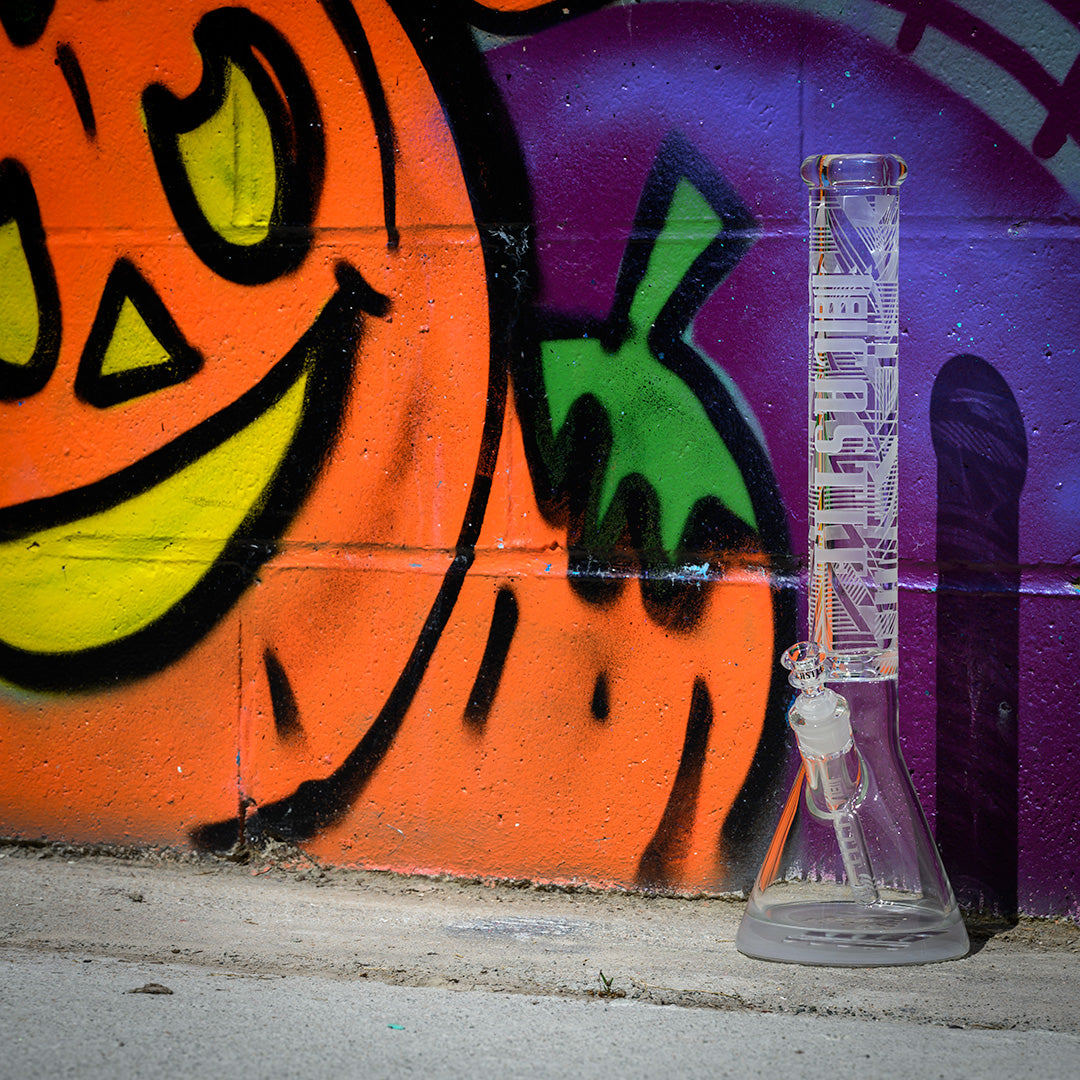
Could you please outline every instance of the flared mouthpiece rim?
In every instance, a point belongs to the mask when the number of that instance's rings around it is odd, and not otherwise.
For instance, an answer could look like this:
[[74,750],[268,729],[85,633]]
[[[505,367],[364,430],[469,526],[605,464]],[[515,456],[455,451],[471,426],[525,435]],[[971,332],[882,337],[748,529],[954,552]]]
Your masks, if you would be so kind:
[[892,154],[886,155],[856,153],[852,154],[820,154],[807,157],[801,167],[801,177],[810,187],[825,188],[841,186],[894,188],[900,186],[907,174],[907,164],[901,157]]

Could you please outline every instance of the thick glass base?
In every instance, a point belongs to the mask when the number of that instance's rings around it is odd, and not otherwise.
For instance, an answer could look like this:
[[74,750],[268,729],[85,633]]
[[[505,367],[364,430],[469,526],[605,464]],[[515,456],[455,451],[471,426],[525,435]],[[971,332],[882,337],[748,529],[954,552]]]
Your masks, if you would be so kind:
[[742,953],[759,959],[823,966],[879,966],[930,963],[960,958],[968,953],[969,943],[963,922],[955,908],[947,915],[917,902],[886,900],[869,905],[836,900],[832,901],[796,901],[771,905],[765,912],[747,908],[736,937],[736,947]]
[[735,944],[742,953],[762,959],[814,965],[847,966],[901,965],[943,961],[967,955],[969,941],[953,894],[901,754],[898,736],[898,686],[895,678],[837,680],[833,695],[805,689],[793,707],[793,728],[801,719],[814,740],[823,726],[813,708],[819,700],[838,703],[832,718],[850,717],[851,735],[844,752],[826,753],[817,748],[801,755],[801,766],[791,788],[773,838],[752,889]]

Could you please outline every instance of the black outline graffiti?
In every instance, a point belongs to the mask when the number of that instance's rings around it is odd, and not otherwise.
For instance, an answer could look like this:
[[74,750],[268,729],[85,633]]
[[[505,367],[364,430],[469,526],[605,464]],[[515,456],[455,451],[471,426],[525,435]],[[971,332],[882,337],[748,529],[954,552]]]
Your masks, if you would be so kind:
[[610,714],[610,691],[606,672],[602,671],[597,674],[594,684],[594,687],[590,702],[590,711],[595,720],[602,722],[607,720]]
[[[122,258],[116,261],[107,279],[99,306],[85,344],[74,382],[75,396],[101,409],[183,382],[200,370],[203,364],[203,355],[187,341],[156,291],[129,260]],[[168,356],[164,362],[105,373],[103,365],[125,301],[129,301]]]
[[[148,138],[169,205],[189,244],[207,266],[226,279],[245,284],[262,284],[299,268],[313,243],[312,228],[322,188],[325,153],[321,116],[313,90],[300,61],[286,39],[266,21],[243,9],[219,9],[204,16],[194,29],[194,40],[204,62],[201,83],[187,99],[178,99],[162,84],[152,84],[142,96]],[[179,148],[178,135],[194,130],[221,109],[227,95],[229,63],[236,65],[249,81],[270,126],[276,169],[275,199],[266,237],[247,246],[230,243],[211,226],[198,202]]]
[[[897,51],[905,55],[912,53],[918,46],[926,29],[932,27],[966,47],[974,49],[1008,74],[1046,109],[1047,116],[1032,142],[1031,151],[1037,158],[1052,158],[1063,146],[1068,135],[1080,143],[1080,57],[1073,66],[1061,85],[1024,49],[970,11],[949,0],[936,0],[929,6],[922,0],[876,0],[906,15],[896,41]],[[1066,18],[1080,28],[1080,6],[1068,0],[1047,0]]]
[[[698,309],[748,248],[758,226],[732,188],[681,134],[672,132],[662,145],[642,194],[608,319],[597,321],[542,315],[541,327],[546,340],[590,333],[615,348],[625,331],[627,313],[679,180],[688,178],[726,224],[724,230],[694,264],[691,272],[664,306],[647,340],[654,354],[695,392],[736,460],[749,492],[771,572],[774,632],[778,641],[796,639],[798,579],[791,554],[786,512],[768,456],[715,372],[682,337]],[[538,498],[545,513],[566,526],[575,586],[585,598],[599,603],[614,595],[627,579],[639,576],[647,611],[654,620],[677,629],[693,625],[708,586],[673,574],[655,539],[646,541],[658,518],[654,494],[647,485],[630,483],[620,489],[628,535],[603,552],[584,542],[587,515],[610,454],[610,427],[599,403],[584,399],[572,408],[558,441],[554,442],[537,354],[530,354],[515,367],[514,386]],[[748,880],[760,862],[761,821],[770,814],[787,757],[785,716],[790,692],[777,648],[772,668],[761,736],[743,784],[723,823],[716,854],[733,886],[738,875]],[[734,552],[751,537],[745,525],[714,499],[701,501],[684,532],[681,556],[699,563],[703,553]],[[656,840],[641,873],[651,880],[668,881],[674,873],[672,848]],[[563,461],[563,486],[544,462]],[[628,540],[629,550],[619,551],[617,545]]]
[[96,137],[97,131],[95,114],[84,74],[80,63],[72,45],[67,42],[57,43],[56,54],[56,62],[59,67],[71,94],[84,132],[89,140],[93,141]]
[[354,7],[342,0],[319,0],[345,46],[354,69],[362,84],[375,128],[383,183],[383,203],[387,245],[390,250],[396,249],[400,240],[396,219],[396,163],[397,145],[395,133],[384,91],[367,37]]
[[474,683],[465,707],[463,721],[473,731],[482,731],[490,713],[500,683],[519,618],[518,606],[513,590],[504,586],[497,593],[488,636]]
[[[388,301],[369,287],[353,267],[341,262],[336,271],[338,287],[312,325],[260,383],[215,416],[144,459],[99,482],[49,498],[0,509],[0,539],[13,539],[100,511],[147,488],[214,447],[269,407],[292,383],[305,363],[311,364],[301,423],[288,452],[261,504],[241,526],[197,588],[156,621],[125,640],[90,649],[42,655],[0,644],[0,675],[27,689],[54,691],[87,690],[141,678],[177,660],[229,611],[261,565],[277,550],[277,539],[304,501],[336,437],[362,338],[362,315],[385,316]],[[225,90],[220,77],[228,56],[248,75],[271,119],[276,151],[296,164],[295,176],[306,177],[311,216],[321,187],[321,124],[310,86],[290,46],[273,27],[247,12],[231,9],[204,16],[194,34],[206,63],[200,87],[185,101],[178,101],[160,86],[161,104],[186,122],[221,103]],[[60,304],[32,187],[21,164],[0,162],[0,206],[18,217],[38,297],[41,328],[33,365],[0,365],[0,389],[19,399],[45,385],[59,354]],[[478,482],[474,484],[462,537],[479,528],[501,429],[505,377],[495,369],[482,443]],[[381,156],[392,158],[394,141],[380,85],[372,109],[376,117]],[[352,33],[341,42],[358,71],[364,72],[364,94],[377,74],[356,57],[360,43]],[[397,238],[392,212],[396,196],[386,195],[388,246]],[[282,101],[273,80],[260,65],[270,64],[284,93],[295,91],[297,100]],[[286,224],[285,248],[305,232]],[[238,31],[243,40],[215,41],[215,34]],[[317,139],[317,162],[298,160],[313,146]],[[84,375],[83,390],[94,381]]]
[[55,0],[21,0],[16,4],[5,2],[0,7],[0,23],[12,44],[18,47],[25,47],[33,44],[40,39],[48,23],[55,5]]
[[692,825],[696,812],[709,737],[714,717],[711,695],[704,679],[699,676],[695,679],[688,713],[686,733],[677,771],[663,812],[654,834],[641,856],[636,875],[637,885],[660,888],[673,884],[673,868],[688,855]]
[[36,197],[29,174],[19,161],[9,158],[0,162],[0,225],[15,221],[35,293],[38,311],[37,340],[32,354],[25,363],[15,363],[0,357],[0,400],[17,400],[36,393],[48,382],[59,356],[61,337],[60,301],[54,269],[50,258]]
[[282,741],[288,743],[303,742],[304,732],[300,717],[298,704],[286,671],[272,649],[268,647],[263,651],[263,664],[266,675],[276,736]]
[[[212,823],[191,830],[192,844],[203,850],[230,849],[239,839],[255,842],[268,838],[304,842],[342,819],[363,791],[393,743],[452,612],[467,573],[474,560],[476,544],[488,500],[501,436],[508,389],[507,367],[511,359],[535,347],[528,336],[528,313],[535,273],[527,223],[532,222],[523,163],[513,129],[466,26],[451,12],[437,4],[420,10],[403,0],[390,1],[438,93],[455,140],[479,232],[487,272],[490,334],[490,361],[486,405],[477,464],[466,511],[455,546],[455,555],[404,666],[381,709],[340,765],[325,777],[302,782],[290,795],[256,808],[243,802],[239,819]],[[477,99],[489,103],[483,116],[473,107]]]

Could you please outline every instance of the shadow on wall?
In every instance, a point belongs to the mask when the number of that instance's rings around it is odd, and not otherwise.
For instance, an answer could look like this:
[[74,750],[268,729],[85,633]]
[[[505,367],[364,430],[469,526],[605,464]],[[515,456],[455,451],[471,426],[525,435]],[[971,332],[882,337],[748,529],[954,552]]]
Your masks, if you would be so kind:
[[1018,681],[1020,571],[1018,562],[1019,501],[1027,470],[1027,442],[1020,410],[1006,381],[991,364],[973,355],[957,355],[944,364],[934,383],[930,411],[932,437],[938,465],[937,559],[940,572],[937,595],[937,841],[960,905],[1014,918],[1018,911]]

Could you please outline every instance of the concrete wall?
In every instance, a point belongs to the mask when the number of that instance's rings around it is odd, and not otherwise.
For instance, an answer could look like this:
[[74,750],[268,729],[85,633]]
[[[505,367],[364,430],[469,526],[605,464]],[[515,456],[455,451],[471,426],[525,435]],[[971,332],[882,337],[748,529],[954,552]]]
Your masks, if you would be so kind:
[[242,837],[293,840],[327,861],[403,870],[695,890],[745,888],[771,835],[792,765],[778,652],[805,634],[806,439],[806,198],[797,167],[807,153],[867,150],[903,154],[901,301],[901,738],[961,902],[998,911],[1080,916],[1076,647],[1080,626],[1080,399],[1073,374],[1080,331],[1080,23],[1064,0],[558,3],[253,0],[247,8],[61,0],[4,9],[0,59],[0,828],[4,835],[229,848]]

